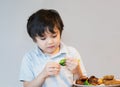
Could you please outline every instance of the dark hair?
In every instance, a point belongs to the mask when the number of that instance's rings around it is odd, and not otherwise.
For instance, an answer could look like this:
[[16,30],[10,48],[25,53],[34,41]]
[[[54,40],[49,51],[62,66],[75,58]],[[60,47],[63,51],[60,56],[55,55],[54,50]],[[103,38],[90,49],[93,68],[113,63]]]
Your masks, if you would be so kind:
[[30,37],[34,40],[36,39],[34,38],[38,35],[39,36],[43,36],[43,35],[47,29],[52,33],[56,33],[54,31],[54,29],[55,26],[59,29],[60,33],[61,36],[62,32],[64,25],[61,18],[59,14],[56,10],[50,9],[41,9],[39,10],[30,16],[27,23],[27,31]]

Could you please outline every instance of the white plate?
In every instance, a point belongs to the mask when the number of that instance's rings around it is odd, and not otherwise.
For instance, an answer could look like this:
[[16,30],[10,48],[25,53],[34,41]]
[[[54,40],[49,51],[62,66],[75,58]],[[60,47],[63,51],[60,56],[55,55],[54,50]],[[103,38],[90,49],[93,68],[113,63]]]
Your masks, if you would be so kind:
[[79,87],[120,87],[120,85],[108,85],[106,86],[103,84],[95,86],[91,85],[85,85],[73,84],[74,86]]
[[74,80],[73,84],[74,86],[81,87],[107,87],[103,84],[95,86],[91,85],[84,85],[76,84]]

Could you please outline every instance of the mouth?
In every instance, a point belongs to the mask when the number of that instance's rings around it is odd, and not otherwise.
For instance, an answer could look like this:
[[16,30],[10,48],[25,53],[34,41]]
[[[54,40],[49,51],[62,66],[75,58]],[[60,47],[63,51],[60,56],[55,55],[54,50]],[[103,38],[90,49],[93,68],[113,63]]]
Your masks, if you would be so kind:
[[49,47],[46,47],[50,49],[56,47],[54,46],[47,46]]

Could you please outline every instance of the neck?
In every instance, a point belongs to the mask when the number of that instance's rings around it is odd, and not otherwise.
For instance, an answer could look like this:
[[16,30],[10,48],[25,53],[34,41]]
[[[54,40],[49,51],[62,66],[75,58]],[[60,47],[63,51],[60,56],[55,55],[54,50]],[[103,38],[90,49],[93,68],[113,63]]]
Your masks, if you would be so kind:
[[60,47],[58,47],[53,53],[49,54],[48,55],[52,56],[58,53],[60,49]]

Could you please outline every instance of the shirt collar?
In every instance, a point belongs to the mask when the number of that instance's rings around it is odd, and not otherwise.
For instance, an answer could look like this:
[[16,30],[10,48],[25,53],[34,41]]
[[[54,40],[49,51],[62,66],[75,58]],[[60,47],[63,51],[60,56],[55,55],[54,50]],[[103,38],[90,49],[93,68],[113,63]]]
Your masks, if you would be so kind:
[[[67,52],[67,47],[62,41],[60,44],[60,51],[54,56],[52,58],[57,56],[61,54],[66,54]],[[45,56],[45,55],[37,45],[36,50],[37,55],[40,55]]]
[[67,46],[62,42],[61,41],[60,48],[60,52],[58,53],[67,53]]

